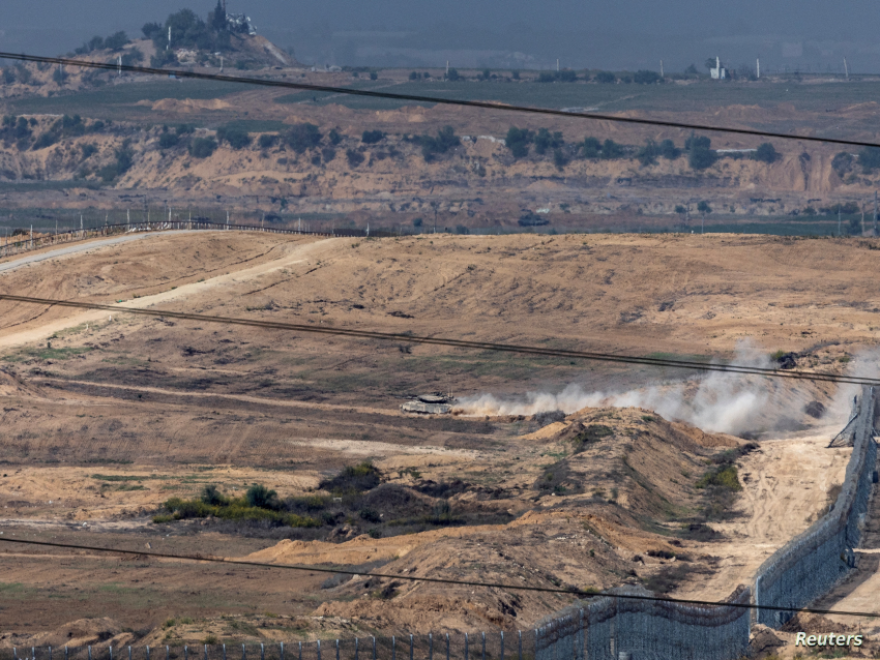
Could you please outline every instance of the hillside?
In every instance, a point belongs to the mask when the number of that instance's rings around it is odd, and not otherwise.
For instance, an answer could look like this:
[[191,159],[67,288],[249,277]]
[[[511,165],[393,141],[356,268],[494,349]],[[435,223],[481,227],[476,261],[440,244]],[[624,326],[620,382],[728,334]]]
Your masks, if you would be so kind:
[[[816,225],[818,233],[836,232],[836,207],[844,208],[847,232],[861,233],[866,229],[857,216],[860,205],[849,200],[867,198],[880,177],[850,162],[846,173],[832,149],[784,152],[772,164],[722,155],[708,168],[694,169],[686,151],[642,165],[637,157],[638,141],[613,159],[585,158],[582,143],[569,143],[554,151],[533,147],[525,158],[516,158],[501,135],[454,135],[448,146],[438,142],[438,111],[418,108],[379,113],[380,125],[396,131],[377,129],[365,140],[361,115],[333,106],[317,118],[311,110],[300,110],[274,122],[276,130],[248,133],[247,123],[226,123],[217,128],[201,128],[202,123],[161,124],[148,128],[131,123],[66,117],[7,117],[3,130],[4,148],[0,153],[0,180],[26,187],[28,182],[65,182],[74,195],[45,192],[43,206],[131,208],[131,194],[178,205],[211,205],[222,199],[231,204],[256,197],[269,215],[322,214],[340,225],[434,228],[435,217],[440,231],[460,228],[514,228],[527,221],[561,230],[610,226],[688,230],[715,223],[751,223],[765,217]],[[137,103],[155,115],[182,120],[242,111],[237,97],[208,99],[163,99]],[[6,204],[33,206],[35,198],[6,192]],[[709,199],[709,213],[698,212],[698,203]],[[106,187],[102,194],[87,189],[96,185]]]

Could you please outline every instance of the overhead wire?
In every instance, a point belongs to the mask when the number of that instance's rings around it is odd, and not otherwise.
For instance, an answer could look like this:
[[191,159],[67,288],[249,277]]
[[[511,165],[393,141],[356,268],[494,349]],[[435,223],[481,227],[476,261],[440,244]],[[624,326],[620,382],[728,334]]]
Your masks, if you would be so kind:
[[69,58],[40,56],[0,51],[0,59],[97,69],[103,70],[204,80],[315,92],[424,103],[563,117],[689,130],[715,132],[757,137],[823,143],[857,147],[880,147],[878,143],[856,140],[796,134],[656,119],[629,117],[600,113],[576,112],[560,109],[509,104],[498,102],[470,100],[312,84],[308,83],[224,75],[178,69],[170,69],[90,61]]
[[352,337],[356,338],[444,346],[458,348],[533,355],[555,358],[575,359],[727,373],[785,379],[860,385],[880,387],[880,379],[823,372],[787,370],[717,362],[710,362],[586,351],[567,350],[525,345],[475,341],[401,333],[394,333],[321,325],[300,324],[245,318],[217,316],[122,306],[80,301],[38,298],[5,294],[0,294],[0,301],[104,311],[160,318],[169,318],[288,331]]
[[51,541],[2,537],[0,543],[13,543],[60,549],[116,554],[131,556],[210,563],[248,567],[346,575],[374,578],[473,587],[492,588],[517,591],[549,593],[590,598],[605,596],[615,598],[676,604],[790,612],[795,611],[816,614],[871,618],[880,617],[880,612],[848,611],[808,608],[798,608],[730,602],[675,598],[580,589],[575,587],[568,588],[531,586],[467,580],[461,579],[378,573],[372,572],[293,564],[279,564],[196,554],[176,554],[156,552],[151,550],[136,550]]

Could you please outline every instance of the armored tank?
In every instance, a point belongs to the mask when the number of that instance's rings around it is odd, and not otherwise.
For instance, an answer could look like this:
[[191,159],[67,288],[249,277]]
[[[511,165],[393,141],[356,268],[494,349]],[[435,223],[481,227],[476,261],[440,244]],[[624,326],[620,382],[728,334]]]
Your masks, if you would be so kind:
[[452,410],[452,399],[446,395],[440,394],[424,394],[416,397],[400,406],[401,411],[406,413],[427,414],[449,414]]

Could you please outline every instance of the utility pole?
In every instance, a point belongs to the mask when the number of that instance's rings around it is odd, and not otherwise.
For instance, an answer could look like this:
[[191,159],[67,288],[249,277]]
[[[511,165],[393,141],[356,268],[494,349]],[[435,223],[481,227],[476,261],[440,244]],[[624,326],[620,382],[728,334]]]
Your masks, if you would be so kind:
[[449,62],[447,59],[446,64],[446,77],[448,80],[449,72]]
[[130,209],[127,209],[127,232],[130,231]]
[[846,80],[849,81],[848,64],[846,56],[842,59],[844,60],[845,76]]
[[874,198],[874,207],[873,224],[873,228],[874,236],[878,235],[877,234],[878,209],[878,197],[877,192],[875,189]]
[[173,27],[169,26],[168,31],[168,49],[172,48],[171,47],[172,39],[172,28]]
[[33,226],[31,223],[30,228],[30,246],[32,250],[34,246],[33,228]]
[[756,78],[760,80],[760,58],[757,58],[756,63]]
[[557,58],[556,63],[556,72],[558,73],[560,70],[559,58]]
[[664,78],[664,68],[663,61],[661,58],[660,63],[660,74],[661,78]]
[[85,236],[84,231],[84,225],[83,216],[81,212],[80,216],[81,224],[81,237],[83,237]]
[[121,78],[122,68],[122,57],[120,54],[117,58],[117,68],[118,76],[120,76]]
[[838,237],[842,236],[841,235],[841,211],[839,205],[838,207]]
[[230,215],[228,210],[227,209],[226,226],[227,230],[229,229],[230,221]]

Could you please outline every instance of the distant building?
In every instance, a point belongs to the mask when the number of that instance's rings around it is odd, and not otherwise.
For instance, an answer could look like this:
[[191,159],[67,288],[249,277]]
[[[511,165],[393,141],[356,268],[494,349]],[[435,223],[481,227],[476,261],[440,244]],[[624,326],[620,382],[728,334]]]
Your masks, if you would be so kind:
[[728,73],[727,69],[723,66],[719,57],[715,57],[716,64],[714,68],[710,68],[710,75],[711,79],[720,80],[726,79],[728,77]]

